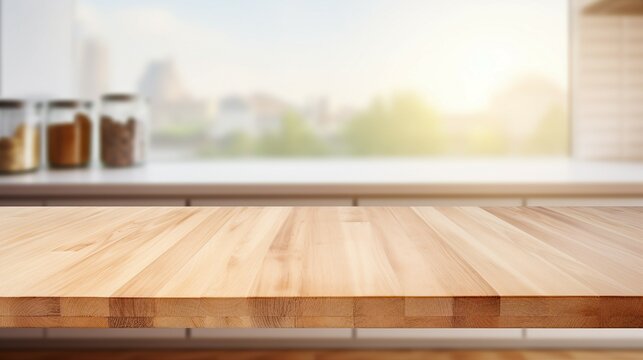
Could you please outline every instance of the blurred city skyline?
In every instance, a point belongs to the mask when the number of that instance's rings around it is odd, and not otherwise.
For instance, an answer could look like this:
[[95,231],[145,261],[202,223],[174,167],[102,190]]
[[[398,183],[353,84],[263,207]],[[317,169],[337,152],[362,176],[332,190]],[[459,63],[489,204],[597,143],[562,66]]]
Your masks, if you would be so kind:
[[[461,6],[462,0],[360,1],[298,2],[281,0],[260,3],[250,0],[233,3],[214,1],[122,1],[80,0],[77,13],[81,94],[94,97],[109,91],[138,92],[150,98],[155,144],[209,156],[270,154],[275,142],[313,143],[314,153],[302,149],[302,155],[363,155],[383,153],[415,155],[488,152],[494,154],[523,152],[530,140],[552,113],[561,118],[554,124],[559,142],[567,126],[567,8],[560,0],[528,1],[486,0]],[[373,144],[359,150],[353,147],[371,132],[374,139],[378,130],[368,128],[379,122],[361,121],[366,128],[356,132],[354,124],[367,113],[383,120],[384,114],[373,115],[374,109],[396,108],[395,101],[405,97],[434,115],[428,116],[414,114],[437,126],[415,125],[428,130],[427,141],[440,142],[443,146],[402,146],[407,141],[423,142],[421,137],[399,141],[401,149]],[[288,124],[295,127],[306,141],[280,138]],[[299,155],[294,145],[283,152],[272,155]],[[402,114],[389,114],[392,122],[403,123]],[[463,142],[466,151],[451,143]],[[563,151],[566,146],[558,144],[555,152]],[[545,144],[541,152],[552,153]],[[468,143],[479,143],[470,149]]]
[[79,0],[77,13],[80,37],[92,39],[109,49],[108,91],[136,91],[141,76],[152,61],[171,60],[175,62],[188,95],[203,99],[220,98],[231,94],[270,93],[291,103],[302,103],[313,97],[332,97],[339,106],[364,107],[376,96],[386,96],[398,91],[413,91],[446,113],[476,112],[487,106],[492,94],[523,76],[536,75],[546,78],[566,90],[567,85],[567,9],[564,1],[554,0],[484,0],[473,3],[463,0],[294,1],[290,0],[259,1],[247,0],[232,3],[219,1],[125,1]]

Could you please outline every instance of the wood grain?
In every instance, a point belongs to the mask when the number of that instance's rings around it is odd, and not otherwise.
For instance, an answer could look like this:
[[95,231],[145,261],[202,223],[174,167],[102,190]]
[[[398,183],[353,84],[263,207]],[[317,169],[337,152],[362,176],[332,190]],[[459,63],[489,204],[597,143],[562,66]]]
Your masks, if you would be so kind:
[[398,208],[287,207],[209,208],[0,208],[0,327],[593,327],[643,327],[643,208],[402,207]]

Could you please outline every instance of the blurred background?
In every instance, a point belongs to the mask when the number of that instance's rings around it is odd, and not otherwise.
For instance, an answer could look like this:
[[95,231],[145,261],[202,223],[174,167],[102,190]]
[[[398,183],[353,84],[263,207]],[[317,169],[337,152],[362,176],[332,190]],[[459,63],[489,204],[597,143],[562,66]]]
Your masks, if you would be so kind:
[[[56,0],[31,7],[29,1],[7,1],[3,12],[6,19],[5,47],[10,58],[4,61],[3,97],[15,97],[96,99],[106,92],[140,93],[150,99],[152,160],[202,159],[228,157],[285,157],[454,156],[569,155],[569,4],[563,0],[488,0],[472,2],[464,0],[292,1],[158,1]],[[28,21],[36,23],[33,33],[23,31],[25,25],[13,27],[11,21],[24,21],[20,12],[29,12]],[[55,49],[54,58],[36,64],[25,55],[44,55],[47,46]]]
[[78,0],[75,20],[79,93],[92,98],[109,91],[139,92],[151,99],[153,157],[158,159],[251,156],[396,156],[565,155],[568,151],[568,3],[558,0],[489,0],[472,2],[464,0],[372,1],[242,1],[231,4],[224,1],[120,1]]
[[126,1],[88,0],[22,1],[6,0],[4,6],[2,97],[98,99],[104,93],[124,92],[142,94],[150,100],[152,160],[173,160],[239,157],[492,156],[571,156],[593,159],[643,159],[643,133],[641,122],[641,39],[643,29],[638,0],[599,1],[583,0],[488,0],[472,2],[464,0],[348,1],[236,1]]

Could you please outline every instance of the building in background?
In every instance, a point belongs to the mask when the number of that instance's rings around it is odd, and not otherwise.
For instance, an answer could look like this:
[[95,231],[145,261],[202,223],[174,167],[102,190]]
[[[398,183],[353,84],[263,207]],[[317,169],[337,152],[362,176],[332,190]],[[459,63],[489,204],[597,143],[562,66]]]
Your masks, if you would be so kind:
[[138,89],[140,93],[149,98],[154,99],[160,102],[178,102],[189,98],[180,78],[178,70],[174,61],[170,59],[167,60],[155,61],[150,62],[146,68],[140,80]]
[[232,95],[224,98],[220,100],[214,124],[211,133],[214,139],[222,139],[237,134],[243,134],[250,137],[257,137],[276,132],[280,129],[282,117],[292,108],[289,104],[273,96],[265,94],[255,94],[247,97]]
[[153,61],[149,63],[139,81],[138,92],[150,102],[150,114],[152,123],[160,129],[169,127],[202,123],[209,123],[213,118],[207,101],[197,99],[190,95],[183,85],[177,66],[172,60],[164,60],[160,61]]
[[211,126],[214,116],[210,100],[193,97],[183,84],[178,67],[172,59],[151,61],[146,67],[138,83],[138,92],[148,101],[150,121],[152,125],[152,141],[154,149],[153,155],[155,159],[166,160],[174,160],[194,157],[194,145],[207,140],[207,129]]

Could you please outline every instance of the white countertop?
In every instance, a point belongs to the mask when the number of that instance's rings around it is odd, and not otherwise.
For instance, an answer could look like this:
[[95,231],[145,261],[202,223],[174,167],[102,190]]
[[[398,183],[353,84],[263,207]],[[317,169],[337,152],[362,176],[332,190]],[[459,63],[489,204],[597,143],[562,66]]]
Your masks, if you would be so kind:
[[271,196],[384,195],[388,196],[403,195],[445,196],[450,195],[585,195],[591,194],[610,195],[643,195],[643,163],[601,162],[582,162],[563,159],[531,159],[380,159],[358,160],[350,159],[248,160],[222,160],[203,162],[169,163],[151,163],[141,167],[118,169],[95,168],[64,170],[44,170],[27,174],[0,176],[0,197],[29,196],[135,195],[144,196]]

